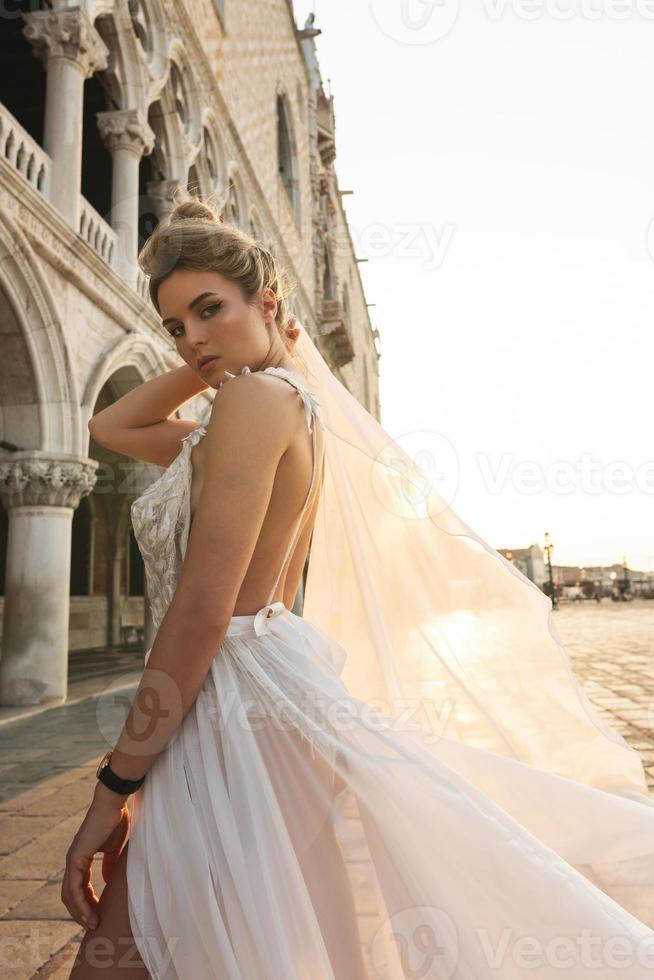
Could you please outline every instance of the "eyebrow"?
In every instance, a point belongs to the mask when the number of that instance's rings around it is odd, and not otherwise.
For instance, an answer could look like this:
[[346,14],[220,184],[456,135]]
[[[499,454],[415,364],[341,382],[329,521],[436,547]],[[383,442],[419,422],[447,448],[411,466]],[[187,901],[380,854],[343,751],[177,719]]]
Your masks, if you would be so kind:
[[[205,292],[200,294],[191,301],[188,306],[188,310],[190,311],[200,302],[204,299],[210,296],[216,296],[219,294],[212,292]],[[162,321],[162,326],[164,326],[168,323],[176,321],[179,318],[173,317],[169,317]]]

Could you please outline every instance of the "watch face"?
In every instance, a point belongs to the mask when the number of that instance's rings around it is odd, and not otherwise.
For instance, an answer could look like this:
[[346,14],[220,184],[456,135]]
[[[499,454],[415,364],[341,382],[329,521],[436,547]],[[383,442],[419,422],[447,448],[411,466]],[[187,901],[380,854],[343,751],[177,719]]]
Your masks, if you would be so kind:
[[111,751],[107,751],[101,760],[96,773],[96,776],[99,777],[101,771],[105,766],[108,762],[109,758],[111,754]]

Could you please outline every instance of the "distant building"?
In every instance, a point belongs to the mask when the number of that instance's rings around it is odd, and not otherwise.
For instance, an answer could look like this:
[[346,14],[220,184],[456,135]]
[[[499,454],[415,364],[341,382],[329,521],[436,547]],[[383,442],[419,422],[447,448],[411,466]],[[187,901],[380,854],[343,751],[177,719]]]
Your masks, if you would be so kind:
[[505,558],[510,561],[528,578],[541,589],[546,581],[547,583],[548,577],[542,549],[537,545],[533,544],[527,548],[509,549],[497,549]]
[[[610,566],[574,566],[552,565],[552,575],[554,584],[560,596],[570,598],[577,596],[593,596],[598,593],[605,598],[613,593],[625,591],[625,570],[623,565],[617,563]],[[541,588],[548,580],[548,572],[541,549],[536,544],[524,549],[497,549],[501,554],[510,561],[527,577]],[[627,569],[628,591],[635,596],[649,597],[654,596],[654,572]]]

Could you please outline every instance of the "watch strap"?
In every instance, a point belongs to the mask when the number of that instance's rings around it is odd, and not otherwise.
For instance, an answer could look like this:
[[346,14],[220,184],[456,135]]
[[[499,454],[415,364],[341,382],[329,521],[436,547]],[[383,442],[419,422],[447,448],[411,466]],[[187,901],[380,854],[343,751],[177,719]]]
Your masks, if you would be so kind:
[[101,761],[96,774],[98,779],[110,789],[119,794],[124,795],[128,795],[137,790],[143,783],[145,779],[145,775],[137,780],[132,780],[119,777],[110,767],[109,762],[113,751],[109,750],[105,755]]

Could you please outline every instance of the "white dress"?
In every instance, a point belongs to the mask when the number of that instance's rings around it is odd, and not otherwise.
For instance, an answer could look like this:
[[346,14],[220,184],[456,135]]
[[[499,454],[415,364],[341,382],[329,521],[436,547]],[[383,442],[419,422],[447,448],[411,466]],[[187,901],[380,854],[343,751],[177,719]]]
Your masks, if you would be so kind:
[[[554,807],[574,799],[574,813],[592,812],[594,794],[608,795],[525,764],[440,738],[435,745],[399,728],[350,694],[339,676],[348,653],[325,633],[278,602],[271,602],[301,523],[302,509],[267,604],[255,614],[233,616],[196,700],[134,796],[127,864],[129,918],[139,952],[153,980],[511,980],[515,978],[612,980],[654,977],[654,931],[625,909],[541,839],[446,762],[449,752],[468,755],[470,771],[502,766],[527,799],[539,794]],[[201,425],[182,440],[182,450],[165,472],[132,505],[132,521],[145,566],[153,619],[158,628],[173,595],[186,548],[190,523],[191,449],[207,431]],[[353,805],[364,832],[358,857],[368,859],[379,922],[363,958],[351,879],[339,830],[352,816]],[[319,406],[294,372],[272,367],[263,369],[291,383],[302,398],[313,447],[313,471],[305,508],[316,476],[316,423],[321,424]],[[625,825],[643,809],[638,803],[614,797]]]

